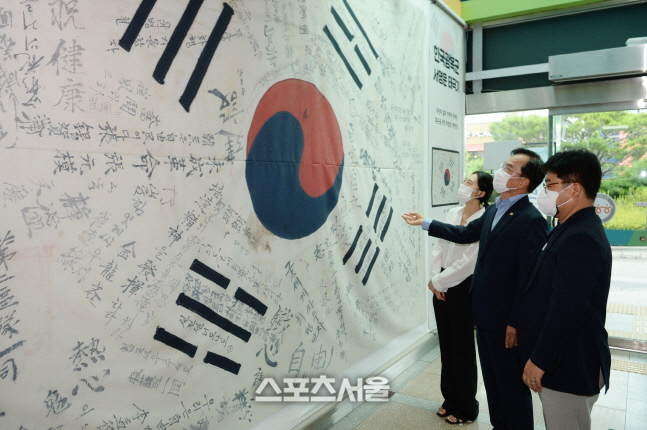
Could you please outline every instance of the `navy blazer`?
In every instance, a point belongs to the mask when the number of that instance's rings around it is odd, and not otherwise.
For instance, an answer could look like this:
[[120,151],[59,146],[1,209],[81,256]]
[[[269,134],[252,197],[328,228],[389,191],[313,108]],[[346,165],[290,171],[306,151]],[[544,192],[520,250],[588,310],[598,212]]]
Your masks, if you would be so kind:
[[552,231],[544,248],[539,255],[530,276],[525,282],[519,306],[518,340],[520,357],[524,366],[529,358],[537,366],[546,372],[541,381],[542,386],[554,390],[573,394],[590,396],[600,393],[599,378],[601,369],[608,391],[611,360],[605,323],[607,302],[610,286],[612,260],[611,249],[600,219],[596,214],[594,207],[581,209]]
[[428,229],[429,235],[457,243],[465,244],[480,241],[478,256],[470,290],[472,314],[475,323],[479,329],[494,330],[505,330],[507,325],[517,328],[516,304],[523,280],[529,272],[534,257],[546,240],[548,232],[548,226],[544,217],[529,201],[528,197],[524,196],[510,207],[493,229],[491,228],[497,209],[495,205],[489,205],[482,216],[464,226],[456,226],[433,220]]

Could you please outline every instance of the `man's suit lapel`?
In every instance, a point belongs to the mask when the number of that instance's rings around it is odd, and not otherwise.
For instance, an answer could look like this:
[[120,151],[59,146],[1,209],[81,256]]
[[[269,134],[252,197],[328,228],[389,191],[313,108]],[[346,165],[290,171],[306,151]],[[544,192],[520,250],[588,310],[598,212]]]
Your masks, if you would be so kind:
[[546,243],[540,251],[533,268],[531,274],[527,280],[521,285],[525,284],[524,293],[532,283],[539,272],[543,260],[547,253],[556,242],[559,236],[561,236],[567,228],[565,225],[563,228],[559,228],[555,229],[550,233]]
[[483,255],[486,248],[487,248],[486,244],[489,243],[489,236],[491,233],[491,228],[496,212],[496,208],[492,205],[493,209],[487,210],[483,216],[482,232],[484,232],[480,240],[480,246],[484,249],[479,250],[479,254]]
[[495,227],[492,230],[492,223],[497,210],[492,211],[492,217],[482,226],[487,229],[487,234],[485,244],[481,243],[484,247],[482,255],[484,255],[488,250],[491,244],[505,227],[508,223],[512,221],[515,217],[529,202],[528,197],[524,197],[513,204],[500,219]]

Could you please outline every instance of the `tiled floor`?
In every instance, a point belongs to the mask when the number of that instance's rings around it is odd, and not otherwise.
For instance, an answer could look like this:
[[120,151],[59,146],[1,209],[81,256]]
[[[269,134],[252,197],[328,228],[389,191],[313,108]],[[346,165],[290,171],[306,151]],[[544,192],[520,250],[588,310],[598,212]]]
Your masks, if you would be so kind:
[[[390,382],[390,390],[395,393],[386,403],[366,402],[352,411],[335,425],[332,430],[375,430],[388,429],[409,430],[421,429],[428,430],[456,428],[434,414],[442,403],[443,399],[439,389],[441,364],[439,347],[436,347]],[[611,388],[606,395],[601,394],[592,412],[593,430],[647,430],[647,375],[612,370],[611,381]],[[476,422],[462,425],[466,428],[491,430],[484,386],[479,368],[479,382],[477,394],[481,412]],[[647,363],[647,354],[634,353],[612,350],[612,359]],[[545,430],[541,404],[538,395],[532,394],[536,430],[540,429]]]

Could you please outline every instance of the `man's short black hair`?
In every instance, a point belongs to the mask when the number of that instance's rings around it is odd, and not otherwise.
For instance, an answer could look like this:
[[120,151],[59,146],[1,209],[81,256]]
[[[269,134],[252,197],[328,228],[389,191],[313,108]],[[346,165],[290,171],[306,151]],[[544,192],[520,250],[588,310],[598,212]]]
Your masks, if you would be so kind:
[[541,183],[545,176],[545,167],[543,162],[538,154],[530,150],[523,148],[517,148],[511,151],[511,155],[516,155],[520,154],[528,156],[529,158],[528,162],[522,166],[521,170],[522,176],[529,179],[528,193],[532,193]]
[[576,182],[582,185],[588,198],[594,201],[601,185],[602,174],[600,162],[595,154],[585,149],[578,148],[559,152],[549,158],[546,164],[546,170],[557,175],[562,182]]

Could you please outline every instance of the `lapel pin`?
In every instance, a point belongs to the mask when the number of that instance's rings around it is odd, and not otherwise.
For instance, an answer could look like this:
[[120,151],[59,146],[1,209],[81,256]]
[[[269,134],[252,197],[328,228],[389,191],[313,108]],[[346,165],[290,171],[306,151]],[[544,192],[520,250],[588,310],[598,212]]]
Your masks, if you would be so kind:
[[510,216],[513,216],[515,214],[512,212],[511,211]]

